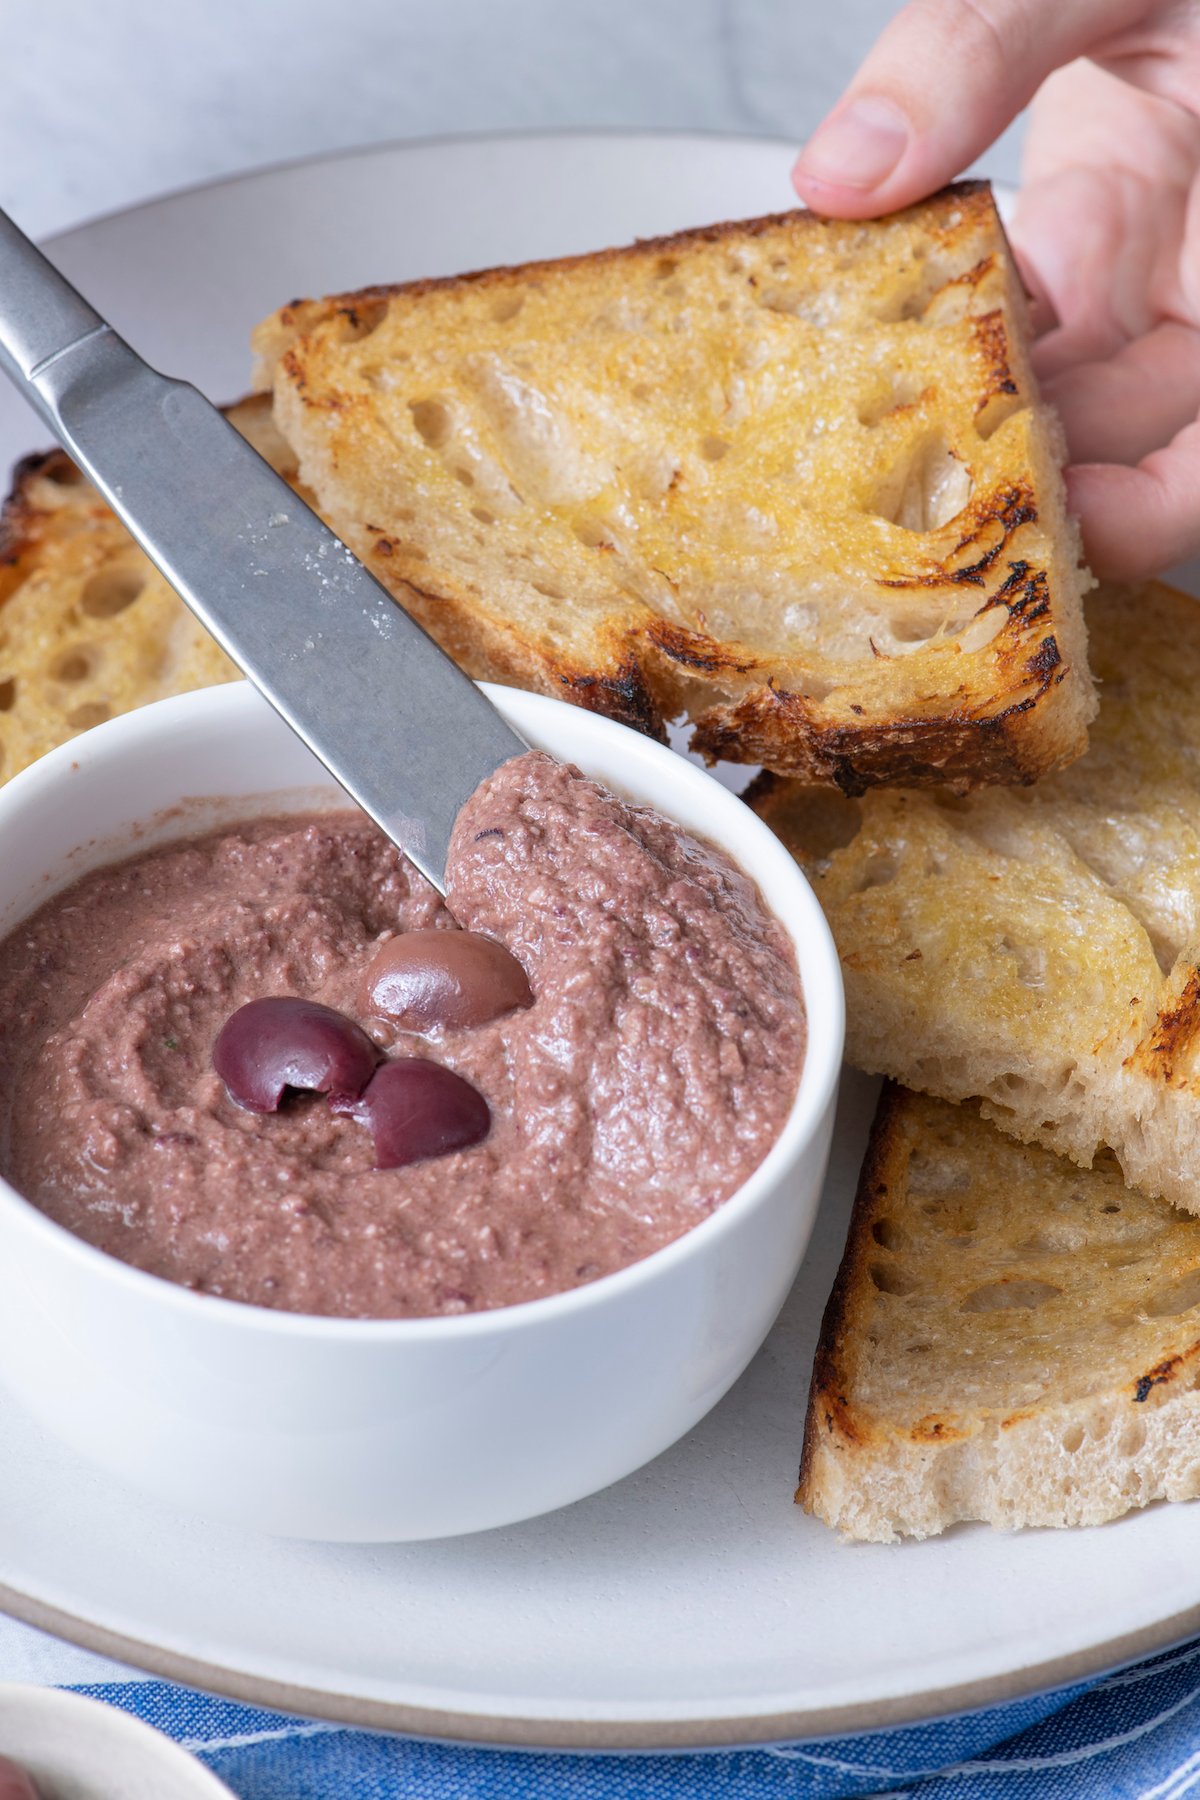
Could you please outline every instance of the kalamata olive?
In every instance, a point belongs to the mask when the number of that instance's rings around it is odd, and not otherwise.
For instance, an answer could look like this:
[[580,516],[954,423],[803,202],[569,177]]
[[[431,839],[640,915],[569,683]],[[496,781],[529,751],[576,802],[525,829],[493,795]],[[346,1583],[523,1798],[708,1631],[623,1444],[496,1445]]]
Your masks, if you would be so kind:
[[428,929],[406,932],[384,944],[370,962],[363,979],[363,1013],[378,1015],[407,1031],[422,1032],[440,1026],[454,1028],[481,1025],[514,1009],[531,1005],[533,996],[525,971],[511,952],[495,939],[465,931]]
[[333,1009],[312,1001],[291,997],[267,997],[244,1004],[224,1024],[213,1046],[212,1063],[234,1102],[256,1113],[276,1111],[287,1087],[355,1098],[364,1091],[381,1058],[381,1053],[357,1024]]
[[38,1793],[30,1776],[7,1757],[0,1756],[0,1800],[39,1800]]
[[492,1117],[485,1097],[467,1080],[440,1064],[417,1058],[400,1058],[381,1064],[358,1100],[330,1096],[333,1110],[349,1114],[370,1128],[374,1139],[377,1168],[392,1169],[471,1147],[487,1137]]

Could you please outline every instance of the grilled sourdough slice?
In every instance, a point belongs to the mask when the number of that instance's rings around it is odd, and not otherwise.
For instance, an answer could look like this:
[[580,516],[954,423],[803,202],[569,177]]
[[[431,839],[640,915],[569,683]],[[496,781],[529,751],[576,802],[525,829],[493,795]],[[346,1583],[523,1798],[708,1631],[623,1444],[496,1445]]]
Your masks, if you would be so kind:
[[1112,1147],[1130,1184],[1200,1212],[1200,604],[1163,585],[1100,592],[1088,604],[1093,659],[1102,700],[1086,757],[1030,789],[982,791],[960,799],[945,793],[872,793],[859,803],[766,779],[748,797],[809,871],[837,941],[846,981],[849,1056],[857,1065],[949,1099],[982,1098],[982,1113],[1021,1139],[1039,1142],[1087,1167],[1101,1145]]
[[660,736],[665,718],[691,715],[694,748],[859,792],[878,782],[1026,782],[1081,753],[1094,701],[1086,660],[1076,533],[1065,517],[1057,424],[1038,400],[1026,353],[1026,308],[989,190],[967,183],[884,221],[830,222],[800,212],[696,231],[590,256],[289,304],[257,330],[258,381],[273,390],[276,421],[335,529],[468,671],[559,693]]
[[[14,488],[0,511],[0,781],[7,780],[42,754],[90,726],[154,700],[237,677],[239,673],[182,603],[64,452],[27,458],[14,473]],[[294,460],[273,428],[268,403],[257,398],[227,409],[228,418],[278,470],[294,477]]]
[[1019,1145],[984,1122],[975,1110],[885,1087],[869,1146],[842,1264],[823,1321],[809,1402],[798,1502],[849,1538],[883,1542],[932,1535],[961,1520],[984,1520],[996,1527],[1094,1525],[1156,1500],[1200,1496],[1200,1222],[1161,1202],[1128,1193],[1111,1158],[1085,1172],[1039,1148]]

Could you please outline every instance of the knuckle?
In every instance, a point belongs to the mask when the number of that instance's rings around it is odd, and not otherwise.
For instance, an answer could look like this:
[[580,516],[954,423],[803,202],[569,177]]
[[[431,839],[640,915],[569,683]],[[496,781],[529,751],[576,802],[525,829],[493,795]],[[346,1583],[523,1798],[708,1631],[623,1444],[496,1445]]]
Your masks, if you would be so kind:
[[1013,70],[1026,64],[1032,49],[1032,14],[1022,0],[929,0],[930,19],[959,58],[974,63],[988,79],[1007,86]]

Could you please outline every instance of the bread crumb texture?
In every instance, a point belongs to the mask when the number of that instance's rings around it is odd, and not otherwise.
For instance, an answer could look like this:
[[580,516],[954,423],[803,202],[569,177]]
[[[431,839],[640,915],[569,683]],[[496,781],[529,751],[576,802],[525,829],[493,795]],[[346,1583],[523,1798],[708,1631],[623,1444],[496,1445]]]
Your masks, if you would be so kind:
[[[25,459],[15,470],[13,488],[0,513],[0,782],[6,781],[43,754],[86,729],[151,701],[239,677],[239,672],[189,612],[93,488],[62,450]],[[268,404],[256,399],[228,409],[231,421],[278,470],[294,478],[295,461],[273,428]]]
[[1081,611],[1077,537],[1064,512],[1058,425],[1039,401],[1026,354],[1026,305],[988,189],[966,183],[893,218],[867,224],[826,221],[798,212],[552,263],[290,304],[257,330],[258,382],[273,392],[276,422],[337,531],[469,671],[564,695],[658,735],[670,717],[691,718],[694,745],[710,757],[755,762],[857,793],[880,781],[973,783],[1023,781],[1080,753],[1094,704]]
[[983,1520],[999,1527],[1093,1525],[1159,1499],[1193,1499],[1200,1493],[1200,1221],[1127,1189],[1111,1156],[1084,1172],[1038,1147],[1020,1145],[985,1122],[977,1111],[894,1088],[884,1091],[860,1185],[843,1262],[825,1317],[812,1384],[798,1501],[849,1538],[876,1541],[929,1536],[960,1520]]
[[1155,582],[1139,590],[1102,590],[1088,602],[1092,655],[1102,702],[1086,757],[1030,788],[972,793],[872,793],[859,803],[767,780],[749,797],[810,873],[839,945],[848,996],[848,1054],[857,1065],[949,1099],[981,1098],[983,1114],[1025,1141],[1036,1141],[1088,1167],[1102,1145],[1113,1149],[1130,1184],[1200,1212],[1200,606],[1187,595]]

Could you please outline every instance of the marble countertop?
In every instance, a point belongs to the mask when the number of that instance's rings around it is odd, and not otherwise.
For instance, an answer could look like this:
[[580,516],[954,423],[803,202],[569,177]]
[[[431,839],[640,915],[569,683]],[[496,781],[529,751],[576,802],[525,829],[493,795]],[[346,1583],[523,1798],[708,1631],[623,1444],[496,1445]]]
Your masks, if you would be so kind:
[[[278,161],[403,138],[501,130],[658,127],[803,138],[825,111],[896,4],[888,0],[626,0],[359,0],[351,10],[316,0],[171,0],[152,8],[140,0],[57,0],[54,6],[22,9],[20,32],[10,35],[0,122],[0,204],[38,237],[165,191]],[[1008,132],[983,162],[988,174],[1015,180],[1020,127]]]

